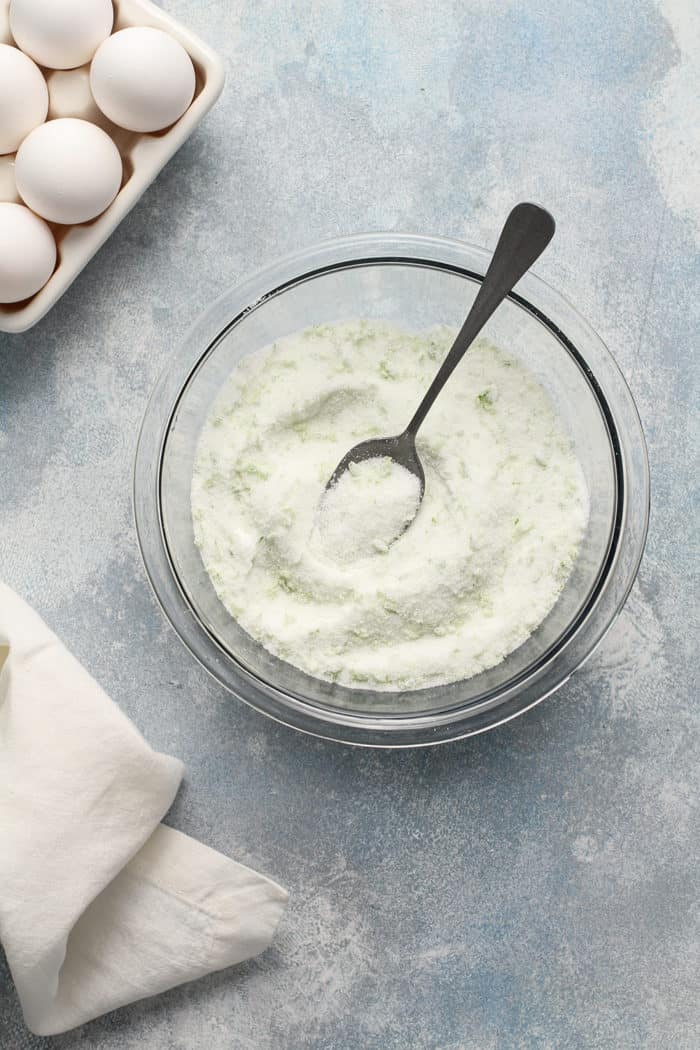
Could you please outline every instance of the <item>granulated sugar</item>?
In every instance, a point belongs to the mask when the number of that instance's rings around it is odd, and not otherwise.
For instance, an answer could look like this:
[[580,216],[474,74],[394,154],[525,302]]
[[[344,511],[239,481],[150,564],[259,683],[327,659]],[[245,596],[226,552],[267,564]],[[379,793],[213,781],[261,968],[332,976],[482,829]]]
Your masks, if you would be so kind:
[[404,530],[417,513],[420,497],[420,482],[415,475],[388,457],[377,457],[351,464],[321,498],[316,526],[311,538],[321,552],[342,562],[348,562],[377,553],[386,553],[390,545]]
[[446,327],[416,335],[377,321],[320,326],[289,336],[241,361],[213,407],[200,437],[192,485],[194,538],[221,602],[246,631],[272,653],[318,678],[371,689],[413,689],[467,678],[500,662],[532,633],[551,610],[573,566],[587,522],[588,500],[584,478],[564,427],[542,387],[521,363],[482,339],[471,348],[434,405],[418,435],[417,447],[426,475],[425,495],[418,508],[418,480],[382,458],[357,464],[327,493],[324,486],[344,454],[361,440],[402,432],[455,337]]

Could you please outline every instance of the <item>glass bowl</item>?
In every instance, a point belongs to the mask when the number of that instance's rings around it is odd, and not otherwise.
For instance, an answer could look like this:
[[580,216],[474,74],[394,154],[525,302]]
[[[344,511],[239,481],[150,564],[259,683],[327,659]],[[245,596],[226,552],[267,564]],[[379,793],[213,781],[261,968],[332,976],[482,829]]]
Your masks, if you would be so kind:
[[223,295],[196,323],[170,360],[150,399],[139,437],[135,466],[134,505],[138,537],[147,573],[162,608],[186,647],[221,684],[254,708],[294,728],[329,739],[367,746],[400,747],[434,744],[482,732],[519,715],[561,686],[591,653],[619,613],[636,576],[645,543],[649,506],[649,472],[643,431],[630,391],[605,344],[566,300],[536,276],[528,273],[486,326],[484,335],[529,366],[550,394],[566,424],[585,473],[591,498],[590,520],[576,565],[556,605],[534,634],[499,665],[469,679],[437,687],[401,692],[362,690],[319,681],[268,653],[239,626],[219,601],[195,547],[190,512],[190,484],[198,435],[219,389],[241,358],[282,336],[314,324],[359,318],[382,319],[419,331],[441,323],[460,327],[490,260],[489,252],[459,242],[418,236],[370,234],[336,240],[288,256]]

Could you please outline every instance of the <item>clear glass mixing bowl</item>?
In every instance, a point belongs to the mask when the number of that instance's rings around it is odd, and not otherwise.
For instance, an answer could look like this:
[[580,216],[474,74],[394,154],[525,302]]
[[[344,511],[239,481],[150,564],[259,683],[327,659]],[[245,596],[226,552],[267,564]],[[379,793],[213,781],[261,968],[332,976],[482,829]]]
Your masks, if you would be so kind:
[[642,428],[630,391],[604,343],[568,302],[535,275],[527,275],[487,325],[484,335],[528,365],[546,388],[567,425],[586,476],[591,498],[590,522],[575,569],[555,607],[533,635],[501,664],[468,680],[404,693],[362,690],[322,682],[269,654],[242,629],[219,602],[194,543],[190,511],[190,483],[198,435],[218,390],[242,357],[289,333],[317,323],[373,317],[418,331],[440,323],[460,327],[491,257],[487,251],[454,241],[416,236],[369,234],[333,241],[289,256],[260,272],[219,299],[192,328],[162,374],[148,406],[140,434],[135,465],[134,502],[137,531],[146,569],[158,599],[179,637],[204,667],[237,697],[287,725],[326,738],[362,745],[393,747],[426,745],[478,733],[515,717],[561,686],[592,652],[618,614],[634,581],[645,543],[649,504],[648,462]]

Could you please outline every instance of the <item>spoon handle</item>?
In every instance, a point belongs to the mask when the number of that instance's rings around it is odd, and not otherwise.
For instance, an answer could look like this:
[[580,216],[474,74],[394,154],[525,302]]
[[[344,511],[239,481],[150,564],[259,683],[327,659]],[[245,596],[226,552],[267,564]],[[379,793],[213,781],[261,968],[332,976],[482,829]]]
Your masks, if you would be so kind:
[[415,435],[441,390],[467,350],[496,309],[544,250],[554,234],[555,224],[553,217],[544,209],[532,203],[519,203],[513,209],[506,220],[493,256],[473,305],[451,348],[405,431]]

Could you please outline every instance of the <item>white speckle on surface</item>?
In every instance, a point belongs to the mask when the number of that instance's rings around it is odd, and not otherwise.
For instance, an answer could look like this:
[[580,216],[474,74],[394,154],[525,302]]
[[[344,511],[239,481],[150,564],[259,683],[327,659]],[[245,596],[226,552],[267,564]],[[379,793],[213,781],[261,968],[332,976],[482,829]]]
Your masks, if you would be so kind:
[[594,861],[598,853],[598,845],[594,836],[588,835],[581,835],[576,838],[572,845],[572,852],[577,861],[582,863],[589,864]]
[[659,10],[670,27],[677,50],[677,60],[660,83],[654,86],[645,107],[646,149],[650,164],[658,179],[661,190],[671,209],[688,224],[700,245],[700,6],[692,0],[656,0]]
[[[645,600],[639,588],[634,588],[623,611],[601,646],[599,654],[599,666],[606,676],[606,687],[609,692],[611,718],[653,718],[659,699],[653,690],[649,691],[646,684],[667,671],[665,642],[662,628],[651,604]],[[639,677],[639,686],[635,693],[628,689],[629,677],[634,671]]]

